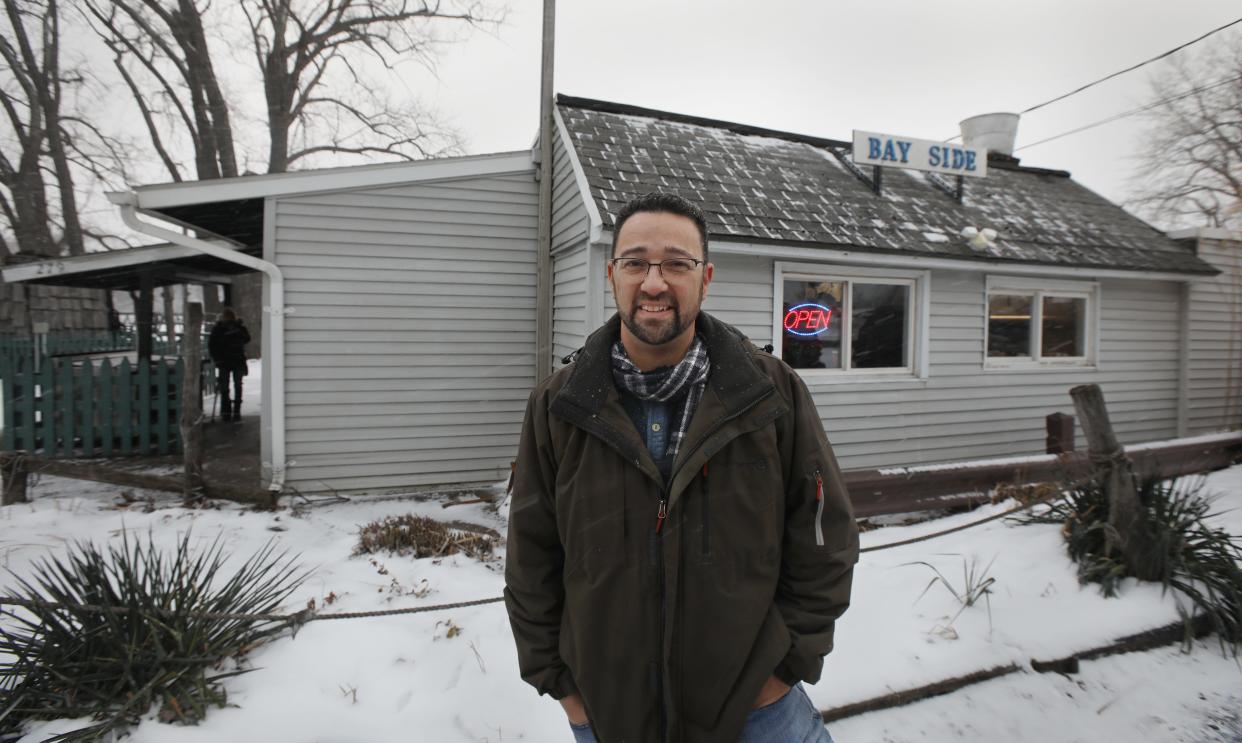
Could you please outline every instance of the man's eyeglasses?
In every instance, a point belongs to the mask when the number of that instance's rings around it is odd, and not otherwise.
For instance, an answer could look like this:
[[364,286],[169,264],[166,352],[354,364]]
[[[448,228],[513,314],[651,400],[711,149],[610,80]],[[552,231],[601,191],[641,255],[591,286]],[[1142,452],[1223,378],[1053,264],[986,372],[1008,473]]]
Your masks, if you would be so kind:
[[614,269],[624,277],[634,279],[645,278],[648,274],[651,267],[658,267],[662,275],[665,279],[684,277],[692,272],[706,261],[689,258],[673,258],[658,262],[651,262],[643,258],[627,257],[610,259]]

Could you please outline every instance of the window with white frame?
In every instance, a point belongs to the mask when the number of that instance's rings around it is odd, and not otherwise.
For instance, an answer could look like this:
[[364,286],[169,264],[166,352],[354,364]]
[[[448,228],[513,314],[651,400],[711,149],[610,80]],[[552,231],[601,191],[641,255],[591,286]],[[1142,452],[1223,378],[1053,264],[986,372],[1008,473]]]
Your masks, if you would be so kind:
[[1098,285],[1087,282],[1056,282],[1025,279],[989,277],[987,289],[986,347],[986,365],[994,368],[1034,364],[1057,365],[1089,365],[1094,363],[1094,319],[1098,302]]
[[913,372],[918,368],[917,355],[919,274],[909,272],[857,269],[839,271],[825,267],[786,265],[776,271],[774,334],[778,355],[795,369],[843,373]]

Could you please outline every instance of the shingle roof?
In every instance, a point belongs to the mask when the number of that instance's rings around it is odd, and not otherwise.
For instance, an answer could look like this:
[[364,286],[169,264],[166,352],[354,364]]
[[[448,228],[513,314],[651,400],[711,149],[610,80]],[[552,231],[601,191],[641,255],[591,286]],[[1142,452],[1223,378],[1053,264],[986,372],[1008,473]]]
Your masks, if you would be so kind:
[[[699,204],[707,214],[712,239],[805,245],[848,246],[857,249],[941,257],[1186,273],[1216,273],[1189,249],[1072,180],[1066,172],[1022,167],[993,159],[986,177],[968,180],[963,204],[933,185],[924,173],[886,168],[878,196],[837,158],[833,150],[849,151],[848,143],[560,95],[557,104],[606,228],[611,228],[613,216],[627,200],[653,190],[674,191]],[[996,229],[1000,236],[985,250],[972,249],[959,233],[966,226]]]

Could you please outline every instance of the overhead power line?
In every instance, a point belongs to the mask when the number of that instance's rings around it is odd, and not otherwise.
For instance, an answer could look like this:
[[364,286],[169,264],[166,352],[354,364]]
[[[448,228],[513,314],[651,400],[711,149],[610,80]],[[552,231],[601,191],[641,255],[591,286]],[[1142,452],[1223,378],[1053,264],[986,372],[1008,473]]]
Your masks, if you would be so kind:
[[1171,103],[1205,91],[1242,80],[1242,74],[1208,85],[1199,87],[1143,105],[1127,111],[1048,137],[1044,139],[1015,148],[1015,152],[1039,145],[1109,123]]
[[[1239,18],[1213,29],[1196,38],[1148,59],[1121,70],[1112,73],[1068,92],[1022,110],[1019,114],[1026,114],[1072,96],[1114,78],[1170,56],[1215,34],[1225,30],[1242,22],[1242,18]],[[950,142],[960,138],[961,134],[957,133],[943,141]],[[1033,146],[1040,143],[1025,146]]]
[[1242,22],[1242,17],[1211,30],[1196,38],[1151,58],[1086,84],[1066,93],[1025,109],[1019,113],[1025,114],[1069,97],[1109,80],[1165,58],[1202,40]]

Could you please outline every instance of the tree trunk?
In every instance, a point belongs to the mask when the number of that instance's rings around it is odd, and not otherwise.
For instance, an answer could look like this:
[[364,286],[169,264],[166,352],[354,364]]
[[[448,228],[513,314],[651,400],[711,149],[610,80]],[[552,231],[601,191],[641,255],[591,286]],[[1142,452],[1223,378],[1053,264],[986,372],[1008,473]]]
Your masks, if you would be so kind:
[[188,302],[188,293],[184,315],[185,319],[184,370],[180,428],[183,445],[184,481],[183,497],[186,505],[193,505],[201,502],[206,496],[203,462],[203,442],[201,382],[201,345],[200,340],[203,318],[202,304],[195,302]]
[[1116,438],[1110,422],[1102,393],[1098,385],[1088,384],[1071,388],[1070,393],[1087,442],[1089,456],[1102,482],[1109,501],[1109,527],[1106,545],[1107,553],[1120,553],[1131,574],[1143,580],[1155,580],[1159,577],[1149,556],[1151,547],[1145,511],[1136,491],[1131,461]]

